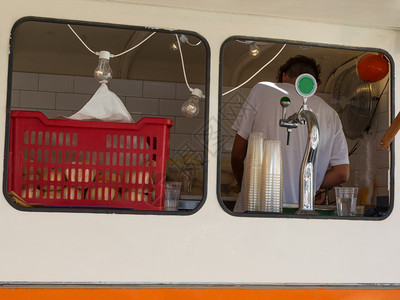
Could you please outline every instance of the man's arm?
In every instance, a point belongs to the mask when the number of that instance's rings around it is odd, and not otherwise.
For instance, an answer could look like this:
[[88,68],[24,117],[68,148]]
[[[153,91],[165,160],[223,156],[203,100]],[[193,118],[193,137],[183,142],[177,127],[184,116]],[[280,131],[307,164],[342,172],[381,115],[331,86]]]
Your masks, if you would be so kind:
[[241,135],[236,134],[232,150],[231,157],[231,164],[234,176],[238,185],[239,191],[241,186],[244,170],[244,161],[247,153],[247,149],[248,141],[240,136]]
[[329,170],[326,173],[323,181],[320,187],[320,189],[325,189],[330,188],[348,181],[350,173],[350,169],[349,164],[341,164],[343,165],[338,165],[334,166]]

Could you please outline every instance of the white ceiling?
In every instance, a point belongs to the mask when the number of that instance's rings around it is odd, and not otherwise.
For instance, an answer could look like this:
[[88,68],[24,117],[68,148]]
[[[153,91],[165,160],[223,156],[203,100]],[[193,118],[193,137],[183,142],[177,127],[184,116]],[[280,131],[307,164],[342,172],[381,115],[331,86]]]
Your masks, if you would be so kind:
[[[317,1],[313,0],[250,0],[246,1],[232,0],[171,0],[124,0],[124,2],[181,8],[206,11],[256,15],[293,19],[306,20],[327,23],[354,25],[396,29],[400,28],[400,20],[399,16],[400,8],[400,0],[321,0]],[[110,0],[119,2],[122,0]]]

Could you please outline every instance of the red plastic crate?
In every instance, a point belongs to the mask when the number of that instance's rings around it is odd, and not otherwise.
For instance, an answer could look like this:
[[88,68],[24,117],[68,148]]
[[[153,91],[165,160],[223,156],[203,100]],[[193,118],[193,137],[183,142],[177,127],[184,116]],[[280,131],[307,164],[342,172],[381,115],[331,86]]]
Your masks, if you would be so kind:
[[166,174],[166,162],[169,158],[170,138],[170,130],[173,124],[172,119],[152,118],[142,118],[138,123],[118,123],[48,119],[40,112],[26,111],[12,111],[11,115],[8,178],[8,192],[13,191],[28,203],[37,205],[63,207],[99,207],[128,208],[138,210],[163,210]]

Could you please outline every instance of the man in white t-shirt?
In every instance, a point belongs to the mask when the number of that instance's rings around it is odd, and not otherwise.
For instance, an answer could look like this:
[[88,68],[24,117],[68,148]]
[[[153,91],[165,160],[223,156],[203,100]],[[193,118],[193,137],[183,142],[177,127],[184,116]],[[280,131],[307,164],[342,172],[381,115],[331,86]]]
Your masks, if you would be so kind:
[[[320,68],[313,59],[303,56],[296,56],[288,60],[280,69],[278,73],[278,83],[261,82],[254,86],[232,127],[236,132],[231,158],[232,169],[237,182],[237,191],[240,191],[244,169],[244,161],[246,156],[248,141],[251,132],[263,132],[266,139],[271,140],[281,140],[284,181],[284,203],[299,203],[299,174],[308,136],[307,125],[299,125],[297,129],[293,129],[290,135],[289,145],[287,145],[287,129],[279,126],[279,121],[282,117],[282,108],[279,101],[283,97],[288,97],[291,101],[286,113],[287,117],[299,111],[303,103],[303,98],[297,94],[294,84],[298,76],[304,73],[310,73],[319,84]],[[315,164],[315,190],[329,188],[347,181],[349,177],[349,161],[347,144],[339,117],[335,110],[319,97],[315,95],[307,99],[307,107],[316,115],[319,125],[320,137]],[[239,193],[234,212],[243,212],[243,195]]]

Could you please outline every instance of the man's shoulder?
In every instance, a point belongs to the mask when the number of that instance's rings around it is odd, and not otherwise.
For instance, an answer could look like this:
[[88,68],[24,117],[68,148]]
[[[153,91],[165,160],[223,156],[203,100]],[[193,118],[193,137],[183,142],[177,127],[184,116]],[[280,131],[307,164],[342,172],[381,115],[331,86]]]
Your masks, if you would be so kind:
[[289,83],[278,83],[267,81],[260,81],[262,82],[258,82],[254,87],[261,88],[271,88],[282,87],[280,88],[289,87],[293,87],[294,89],[294,85]]
[[292,94],[294,90],[295,93],[294,85],[286,83],[277,83],[266,81],[261,81],[263,82],[258,82],[252,89],[253,94],[254,93],[261,93],[266,94],[264,93],[275,94]]
[[320,118],[322,117],[323,119],[332,121],[337,120],[339,122],[340,118],[337,111],[328,103],[322,98],[317,95],[315,95],[310,98],[308,103],[310,108],[316,113],[318,114]]

